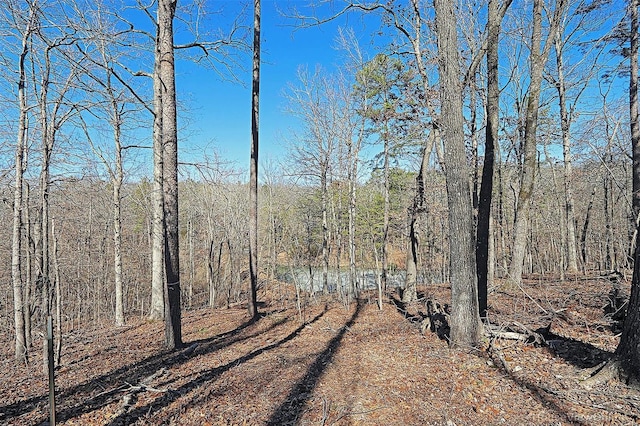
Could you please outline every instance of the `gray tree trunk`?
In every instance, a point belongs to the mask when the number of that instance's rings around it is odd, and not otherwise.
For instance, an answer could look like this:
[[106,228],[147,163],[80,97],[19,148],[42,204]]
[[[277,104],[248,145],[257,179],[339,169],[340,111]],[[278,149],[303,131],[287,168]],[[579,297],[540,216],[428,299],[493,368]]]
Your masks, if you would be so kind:
[[[115,172],[113,180],[113,196],[114,252],[114,273],[115,295],[115,326],[125,326],[124,303],[124,293],[122,275],[122,224],[121,215],[122,201],[121,190],[124,178],[122,158],[121,131],[119,121],[117,118],[114,124],[114,137],[116,157]],[[114,109],[114,114],[118,114],[118,110]],[[113,106],[117,109],[117,104]]]
[[323,271],[322,290],[325,295],[329,293],[328,279],[329,260],[329,239],[328,216],[328,164],[323,164],[321,172],[321,197],[322,219],[322,244],[323,266]]
[[479,319],[474,242],[473,209],[469,181],[470,172],[466,157],[463,127],[463,115],[462,92],[460,77],[460,57],[458,47],[456,20],[453,3],[446,0],[434,0],[436,31],[438,42],[438,59],[442,105],[441,110],[441,131],[445,144],[444,157],[449,216],[450,252],[450,280],[452,292],[451,333],[451,346],[456,347],[474,347],[478,345],[483,330]]
[[14,304],[15,352],[15,357],[17,361],[26,363],[28,350],[25,322],[25,316],[29,315],[28,309],[25,313],[25,302],[22,275],[21,253],[22,229],[24,171],[26,166],[25,161],[25,152],[27,132],[27,114],[25,61],[29,51],[28,41],[31,36],[34,13],[33,7],[30,12],[30,17],[22,39],[22,48],[18,63],[18,90],[19,112],[17,141],[15,153],[15,178],[13,212],[12,253],[12,280]]
[[[44,54],[45,65],[43,70],[39,103],[40,111],[40,125],[42,130],[41,153],[42,157],[39,181],[39,194],[40,206],[38,228],[38,240],[39,248],[37,279],[41,295],[41,317],[42,323],[46,328],[46,321],[51,312],[51,292],[49,266],[49,230],[50,220],[49,215],[50,163],[54,141],[54,135],[53,126],[49,119],[48,113],[49,101],[49,81],[51,69],[50,56],[51,49],[47,48]],[[49,367],[47,354],[48,352],[46,339],[43,339],[42,355],[43,359],[43,370],[47,375]]]
[[[533,22],[531,40],[530,67],[530,81],[526,111],[523,148],[524,156],[520,178],[520,184],[514,229],[514,237],[512,258],[509,270],[509,278],[513,284],[519,286],[522,278],[524,260],[526,252],[526,243],[529,230],[529,220],[531,200],[533,194],[537,161],[537,146],[536,133],[537,129],[541,87],[545,63],[552,43],[547,42],[541,51],[543,0],[533,0]],[[558,0],[550,23],[549,34],[555,34],[559,19],[564,8],[563,0]]]
[[[382,266],[381,281],[383,290],[386,292],[387,288],[388,274],[388,242],[390,206],[389,192],[390,192],[389,154],[390,137],[388,129],[385,129],[384,140],[384,162],[383,166],[384,182],[384,193],[383,224],[382,255]],[[387,122],[384,126],[388,126]]]
[[27,245],[26,250],[26,258],[24,286],[23,308],[24,318],[24,326],[26,342],[27,352],[32,348],[32,317],[31,306],[36,304],[32,303],[33,291],[33,279],[32,275],[33,267],[33,254],[35,251],[35,245],[34,240],[31,236],[31,227],[30,210],[28,202],[30,195],[30,187],[28,182],[24,182],[24,202],[23,207],[24,217],[23,222]]
[[437,130],[432,127],[425,145],[423,149],[421,165],[420,169],[416,178],[416,191],[412,205],[409,211],[409,232],[408,247],[406,261],[406,274],[405,285],[402,297],[403,303],[407,303],[417,300],[417,281],[418,263],[419,241],[417,222],[420,216],[425,214],[428,209],[425,197],[426,175],[429,162],[432,152]]
[[159,30],[156,36],[154,76],[153,89],[154,93],[153,147],[154,178],[153,183],[153,207],[152,230],[152,267],[151,298],[149,320],[160,320],[164,318],[165,301],[164,296],[164,209],[163,182],[163,145],[162,106],[163,102],[162,93],[162,83],[160,77],[160,55]]
[[349,216],[348,214],[349,252],[350,290],[354,297],[358,297],[356,262],[356,217],[357,197],[356,186],[357,188],[358,159],[362,136],[362,131],[355,143],[348,141],[348,148],[349,168],[348,172],[349,192]]
[[567,272],[572,273],[576,273],[578,269],[577,260],[576,225],[575,221],[572,179],[572,159],[570,133],[571,117],[567,109],[566,92],[566,84],[564,76],[564,69],[561,36],[559,31],[555,34],[554,43],[556,54],[556,64],[558,75],[558,81],[556,87],[559,97],[560,115],[563,146],[564,174],[565,208],[566,233],[567,249]]

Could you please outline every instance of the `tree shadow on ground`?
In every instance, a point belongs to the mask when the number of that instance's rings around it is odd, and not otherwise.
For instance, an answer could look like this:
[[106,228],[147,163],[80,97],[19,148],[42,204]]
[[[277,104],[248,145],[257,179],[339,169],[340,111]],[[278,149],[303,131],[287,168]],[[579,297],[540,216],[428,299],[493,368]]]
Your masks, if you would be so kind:
[[[207,338],[185,343],[185,348],[175,351],[166,350],[135,363],[123,366],[111,372],[92,378],[85,382],[60,392],[56,396],[60,408],[56,415],[57,420],[62,421],[99,409],[117,400],[122,393],[130,388],[129,384],[135,384],[155,373],[162,368],[170,368],[188,361],[196,349],[198,355],[206,355],[239,342],[250,339],[267,332],[279,326],[283,322],[275,322],[266,329],[257,333],[243,334],[244,330],[256,323],[255,320],[248,320],[232,330]],[[5,423],[33,410],[38,410],[43,413],[47,413],[48,395],[40,395],[0,407],[0,423]]]
[[545,327],[535,331],[542,336],[549,350],[555,355],[563,359],[572,365],[583,369],[592,368],[610,359],[613,355],[611,352],[598,348],[594,345],[570,338],[558,335],[549,331],[549,327]]
[[566,422],[573,425],[584,426],[589,426],[590,424],[579,420],[569,414],[559,403],[556,395],[543,387],[523,377],[518,377],[513,372],[502,369],[503,373],[516,384],[522,388],[530,391],[535,399],[542,404],[555,412]]
[[232,361],[220,366],[200,373],[192,380],[180,386],[165,393],[161,398],[154,400],[148,404],[136,408],[113,418],[109,425],[111,426],[131,424],[142,418],[148,416],[169,405],[178,399],[206,383],[208,383],[232,368],[236,367],[249,361],[294,339],[305,327],[316,322],[327,312],[328,308],[325,305],[325,309],[311,320],[302,324],[287,336],[276,342],[250,352]]
[[[545,327],[536,330],[536,332],[543,337],[546,347],[553,355],[562,359],[573,366],[583,369],[590,369],[610,359],[613,355],[612,353],[598,348],[593,345],[574,339],[561,336],[549,331],[549,327]],[[502,365],[500,368],[506,376],[519,386],[532,392],[534,396],[540,403],[544,404],[553,410],[565,420],[569,423],[579,425],[585,425],[592,424],[580,420],[570,415],[561,405],[558,400],[561,398],[561,392],[553,390],[526,378],[515,374],[514,372]],[[496,365],[502,364],[497,361]]]
[[352,327],[360,313],[362,308],[363,302],[359,299],[355,311],[349,320],[340,330],[328,343],[323,351],[317,356],[315,361],[309,367],[303,378],[295,384],[284,401],[274,412],[266,424],[270,426],[289,425],[295,425],[303,412],[318,382],[328,367],[341,343],[342,340],[347,331]]

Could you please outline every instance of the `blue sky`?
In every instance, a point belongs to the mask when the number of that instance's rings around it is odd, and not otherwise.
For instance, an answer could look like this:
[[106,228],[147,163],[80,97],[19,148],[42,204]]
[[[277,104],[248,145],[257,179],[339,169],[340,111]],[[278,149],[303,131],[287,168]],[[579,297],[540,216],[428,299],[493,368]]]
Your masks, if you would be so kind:
[[[361,46],[368,54],[369,59],[374,56],[376,47],[385,43],[389,39],[380,35],[380,20],[375,14],[353,13],[318,27],[306,28],[295,28],[293,20],[283,16],[281,11],[297,7],[303,10],[312,0],[262,0],[262,54],[260,136],[260,161],[282,159],[286,153],[286,139],[290,134],[289,130],[298,126],[294,118],[285,113],[286,101],[283,95],[288,85],[297,83],[298,67],[305,66],[312,70],[319,65],[331,73],[342,61],[343,53],[336,49],[336,38],[339,27],[353,29],[359,38]],[[181,160],[189,162],[199,160],[204,153],[211,157],[214,149],[226,160],[233,162],[236,168],[246,172],[249,165],[250,131],[250,55],[246,55],[245,63],[247,68],[242,74],[244,85],[221,80],[211,71],[181,60],[177,64],[177,87],[183,106],[179,112],[183,124],[188,121],[188,127],[182,127],[180,136]],[[252,13],[250,1],[209,0],[211,5],[225,10],[224,20],[233,19],[242,5],[249,5],[248,14]],[[330,16],[331,12],[326,4],[315,12],[320,16]],[[510,101],[505,91],[501,101],[504,107]],[[509,52],[503,49],[503,60]],[[337,8],[344,3],[336,1]]]
[[[334,70],[343,55],[336,47],[337,27],[352,28],[362,37],[361,43],[370,45],[371,33],[377,26],[376,17],[369,17],[366,22],[355,14],[318,27],[300,29],[292,27],[293,21],[283,16],[279,10],[295,4],[303,6],[303,2],[262,0],[262,57],[260,111],[260,160],[276,160],[285,154],[283,138],[295,124],[292,117],[284,112],[286,104],[283,94],[289,84],[297,84],[298,67],[305,66],[312,70],[318,65],[329,71]],[[178,113],[188,115],[189,129],[184,129],[180,138],[182,159],[189,161],[195,161],[204,148],[211,154],[212,147],[216,148],[223,159],[235,162],[240,169],[248,170],[250,142],[250,69],[244,72],[245,85],[219,80],[212,71],[183,62],[176,63],[177,89],[181,98],[185,100],[186,112],[184,108]],[[233,9],[239,2],[216,2]]]

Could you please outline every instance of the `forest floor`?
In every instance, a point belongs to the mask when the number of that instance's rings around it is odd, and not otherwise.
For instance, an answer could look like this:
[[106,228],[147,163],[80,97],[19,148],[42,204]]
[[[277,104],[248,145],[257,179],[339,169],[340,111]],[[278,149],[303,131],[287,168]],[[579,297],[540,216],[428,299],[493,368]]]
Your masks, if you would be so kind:
[[[640,422],[640,392],[614,381],[587,390],[580,381],[612,354],[619,340],[603,311],[613,285],[606,279],[577,277],[564,281],[529,277],[521,288],[496,290],[490,294],[490,320],[504,331],[528,332],[546,327],[542,343],[488,337],[482,350],[453,350],[433,332],[420,333],[420,320],[426,313],[425,300],[449,301],[449,288],[443,284],[421,287],[421,302],[405,307],[389,298],[380,312],[373,298],[354,301],[348,306],[332,299],[310,298],[300,318],[294,299],[276,298],[261,308],[264,315],[258,322],[248,323],[245,308],[183,311],[183,337],[187,347],[170,353],[163,349],[163,323],[131,319],[128,326],[117,328],[107,323],[100,329],[76,330],[65,334],[61,362],[56,371],[57,421],[66,425],[441,425],[622,425]],[[0,425],[43,425],[48,417],[47,382],[39,362],[17,367],[11,353],[10,335],[0,339]],[[629,282],[623,280],[622,291],[628,291]]]

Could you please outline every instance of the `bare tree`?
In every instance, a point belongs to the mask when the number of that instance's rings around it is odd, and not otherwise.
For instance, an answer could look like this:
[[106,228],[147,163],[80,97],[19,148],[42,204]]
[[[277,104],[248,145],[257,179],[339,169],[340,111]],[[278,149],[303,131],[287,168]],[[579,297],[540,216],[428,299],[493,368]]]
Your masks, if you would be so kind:
[[[118,63],[119,59],[113,51],[113,47],[108,41],[115,36],[108,31],[108,22],[104,17],[97,13],[95,22],[84,22],[87,42],[83,54],[94,66],[92,70],[87,69],[85,74],[89,77],[89,87],[87,93],[97,93],[103,102],[97,101],[97,105],[83,108],[82,112],[88,112],[96,119],[105,119],[108,123],[112,134],[113,146],[113,159],[108,158],[102,148],[96,143],[87,123],[81,115],[80,122],[85,132],[85,135],[95,154],[105,166],[112,184],[113,228],[114,260],[115,320],[116,326],[125,326],[124,288],[123,283],[122,226],[122,190],[124,182],[124,152],[127,147],[123,145],[123,134],[127,114],[133,112],[127,105],[137,100],[128,96],[128,89],[122,86],[118,87],[118,79],[114,70],[114,64]],[[101,117],[99,111],[104,103],[106,117]],[[100,87],[103,91],[94,90],[95,86]]]
[[[599,42],[590,42],[595,28],[601,28],[603,22],[610,17],[597,18],[596,13],[603,5],[597,2],[588,4],[582,0],[570,4],[565,15],[560,21],[553,39],[553,44],[555,56],[555,74],[549,73],[547,77],[556,89],[558,97],[559,114],[563,153],[564,207],[564,223],[566,228],[563,233],[563,241],[566,248],[567,259],[566,270],[570,273],[576,273],[578,269],[577,240],[574,193],[572,145],[574,141],[571,127],[577,119],[577,112],[578,102],[589,86],[593,79],[603,68],[597,63],[606,48],[606,43]],[[567,58],[571,58],[570,52],[574,49],[589,45],[588,49],[582,48],[582,54],[576,59],[568,62]],[[590,40],[589,44],[584,42]]]
[[[524,157],[521,172],[514,231],[513,253],[509,273],[510,280],[517,285],[521,283],[527,236],[529,232],[530,211],[535,179],[537,160],[537,142],[536,135],[538,124],[538,116],[540,105],[540,95],[544,69],[553,41],[549,37],[543,47],[542,41],[543,0],[533,0],[533,19],[530,52],[530,80],[525,117],[523,152]],[[549,19],[549,33],[551,38],[555,33],[565,7],[565,0],[556,0],[555,7]]]
[[28,108],[26,94],[26,58],[29,53],[29,40],[34,29],[35,10],[36,4],[29,6],[29,12],[25,27],[22,33],[21,50],[18,63],[18,99],[19,111],[17,141],[15,152],[15,179],[13,211],[12,258],[12,274],[14,305],[15,351],[16,360],[27,362],[27,335],[25,325],[25,315],[29,315],[28,309],[25,313],[25,303],[22,274],[21,254],[23,225],[22,221],[23,213],[23,197],[24,173],[26,166],[25,152],[27,145],[27,118]]
[[[632,208],[634,225],[638,226],[640,215],[640,118],[638,98],[638,53],[639,45],[638,2],[635,0],[630,0],[629,5],[630,37],[629,57],[630,63],[629,97],[630,125],[632,152],[633,169],[632,188]],[[635,258],[637,265],[637,255]],[[637,240],[635,246],[638,246]]]
[[[38,122],[40,133],[40,163],[38,199],[39,197],[38,222],[35,228],[36,247],[36,288],[40,288],[42,325],[46,327],[46,319],[50,315],[54,296],[51,277],[50,237],[51,231],[51,205],[50,201],[51,181],[51,168],[54,151],[59,133],[64,124],[76,113],[75,107],[69,99],[73,90],[79,70],[75,60],[68,56],[67,48],[77,42],[75,34],[63,25],[44,28],[42,15],[36,17],[38,42],[43,50],[37,65],[32,62],[32,66],[38,69],[32,73],[32,86],[37,94]],[[43,358],[45,371],[48,371],[47,352],[47,341],[43,339]],[[39,11],[40,15],[46,11]]]
[[490,243],[491,239],[490,224],[494,174],[495,150],[498,139],[499,109],[499,73],[498,69],[499,59],[498,54],[499,38],[502,20],[512,0],[506,0],[501,9],[497,0],[488,0],[486,50],[487,74],[486,121],[484,159],[481,184],[478,200],[478,209],[476,237],[476,263],[478,283],[479,310],[481,318],[486,318],[488,302],[487,298],[489,282]]
[[306,179],[319,183],[321,203],[322,251],[323,278],[322,283],[323,292],[329,292],[328,278],[330,241],[330,232],[328,224],[329,196],[329,187],[332,177],[332,168],[336,151],[337,135],[336,129],[337,123],[335,119],[340,116],[339,110],[342,106],[339,101],[335,88],[339,75],[333,79],[326,76],[319,69],[312,75],[305,71],[300,71],[299,76],[301,84],[299,88],[293,88],[288,96],[291,104],[291,113],[299,118],[303,125],[303,134],[293,136],[298,140],[292,147],[291,161],[295,163],[294,174]]
[[[628,304],[619,343],[614,356],[597,374],[586,381],[587,386],[614,378],[618,378],[637,386],[640,380],[640,246],[636,241],[634,249],[634,263],[630,298]],[[637,94],[638,96],[638,77],[639,23],[638,10],[639,4],[638,0],[629,0],[627,9],[630,31],[628,56],[630,63],[629,97],[630,115],[630,130],[633,166],[632,171],[632,206],[636,227],[636,236],[640,227],[640,223],[637,219],[640,200],[639,192],[640,180],[640,129]]]

